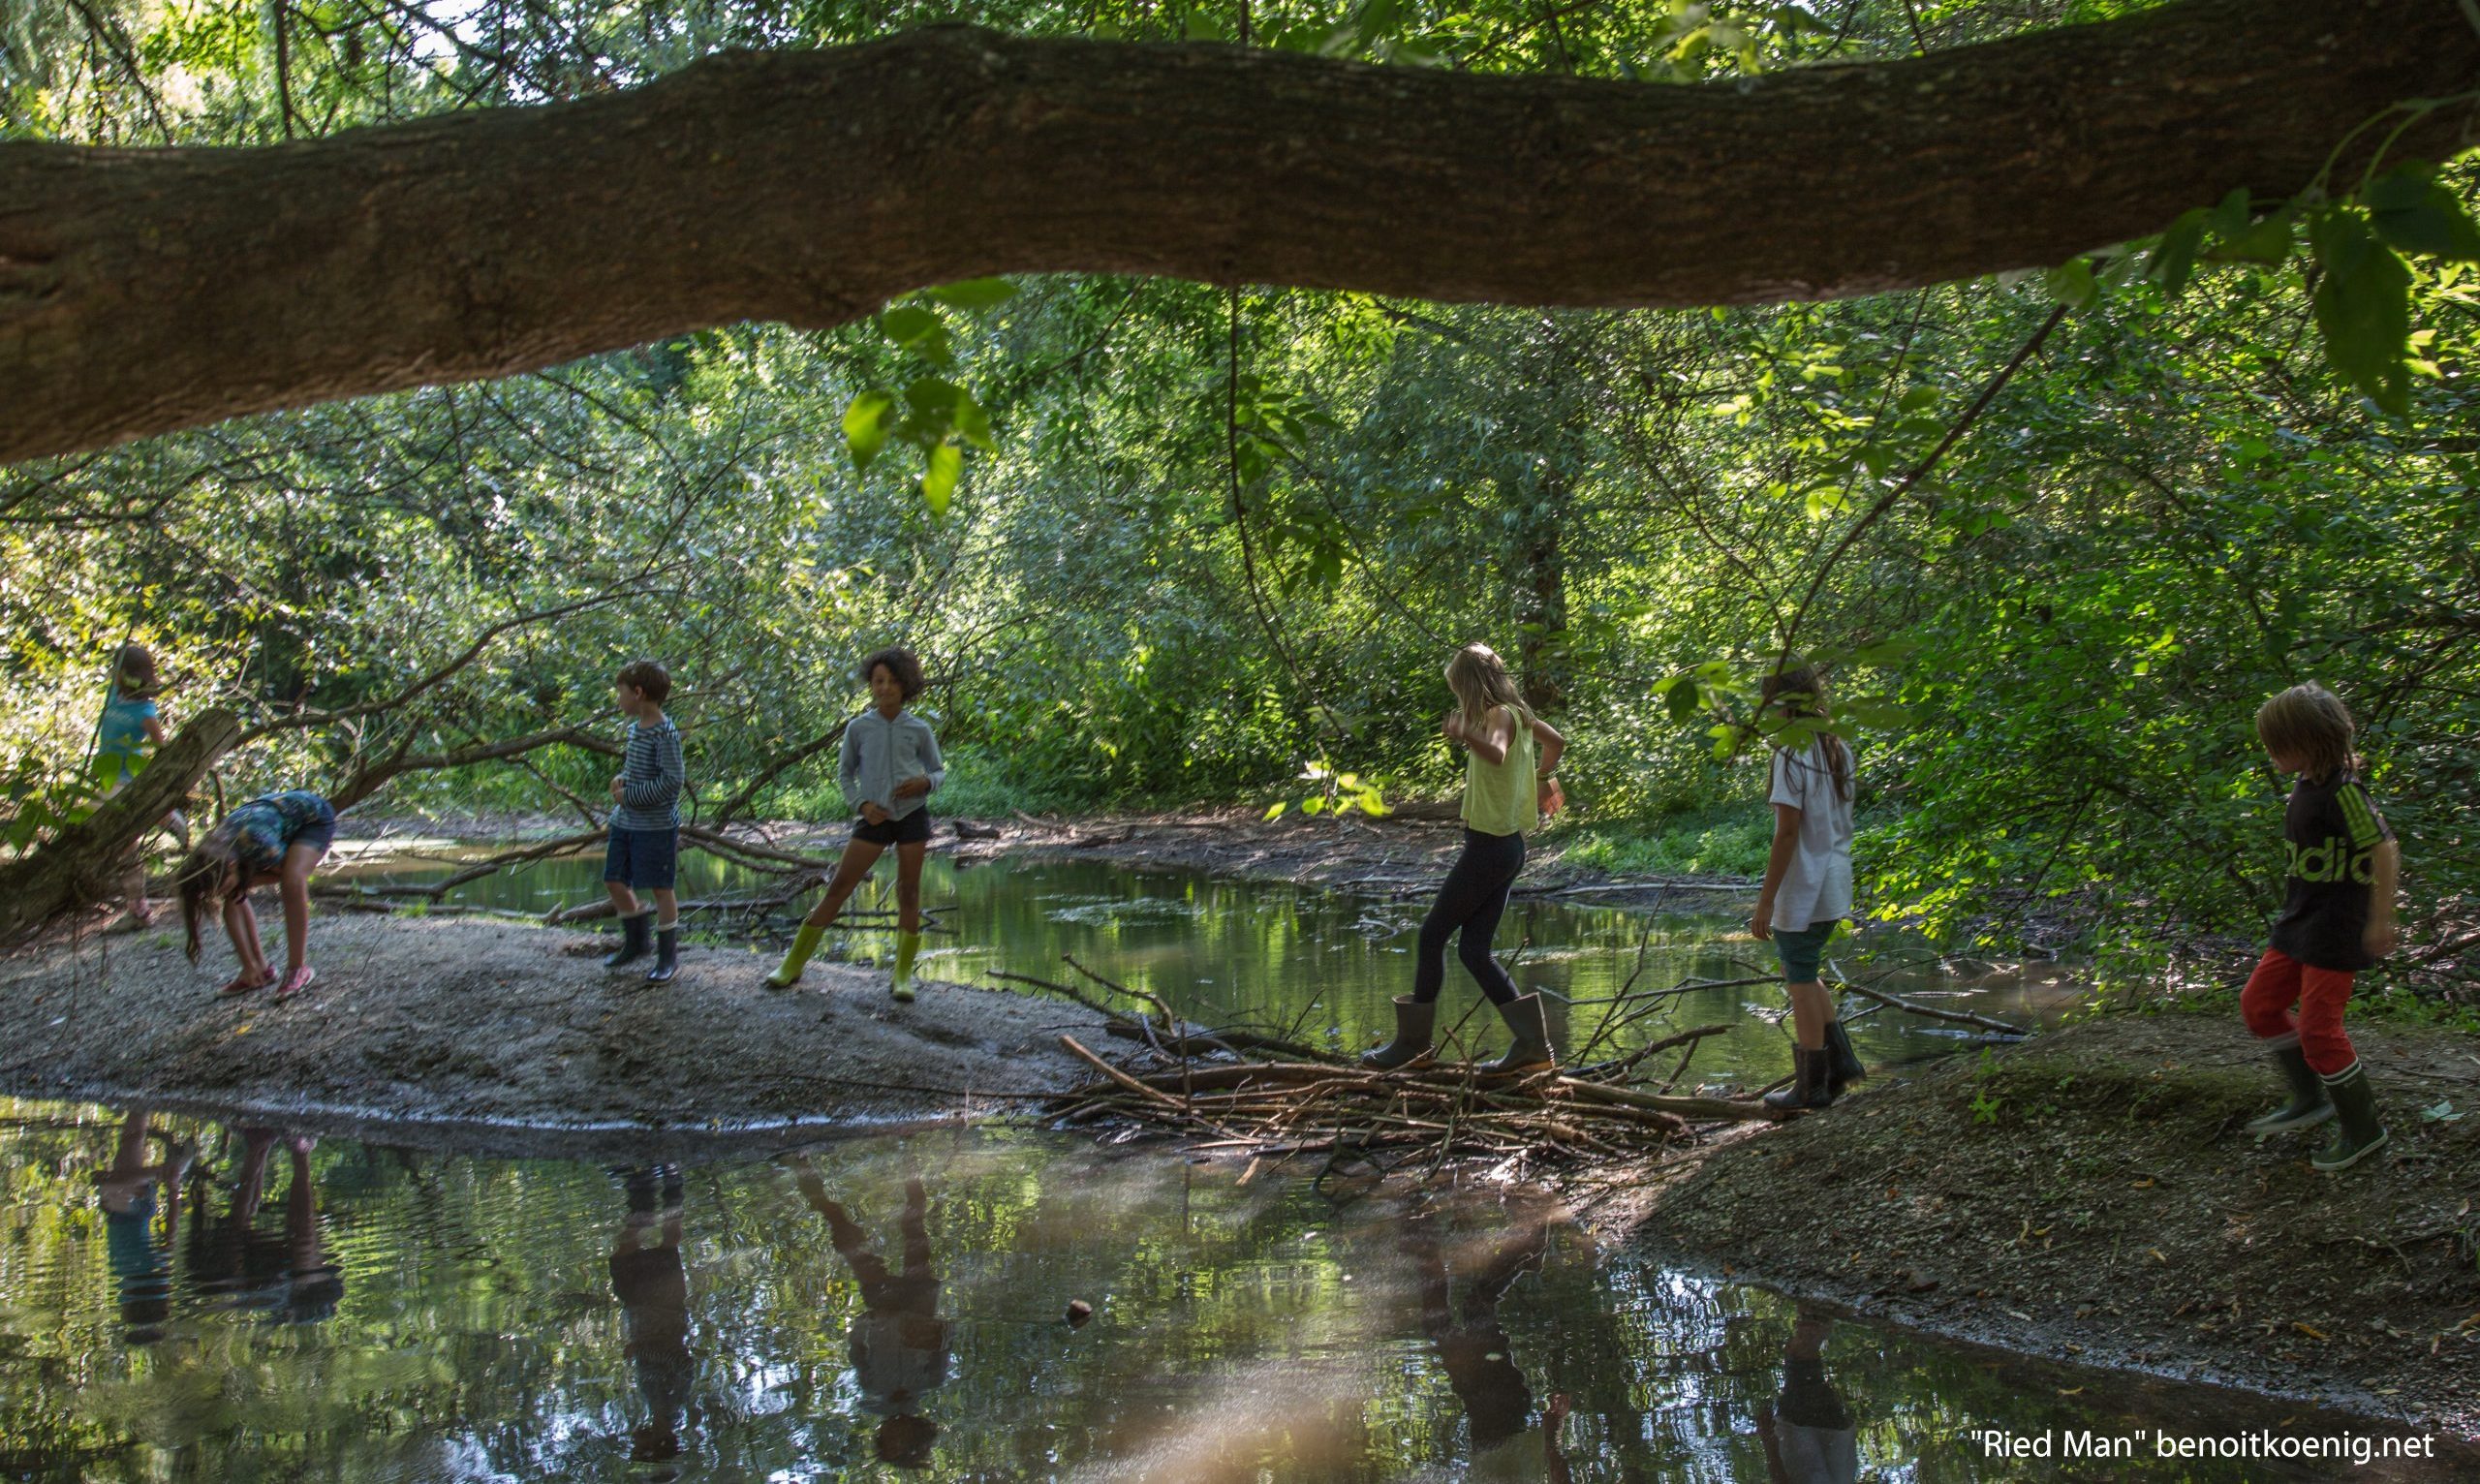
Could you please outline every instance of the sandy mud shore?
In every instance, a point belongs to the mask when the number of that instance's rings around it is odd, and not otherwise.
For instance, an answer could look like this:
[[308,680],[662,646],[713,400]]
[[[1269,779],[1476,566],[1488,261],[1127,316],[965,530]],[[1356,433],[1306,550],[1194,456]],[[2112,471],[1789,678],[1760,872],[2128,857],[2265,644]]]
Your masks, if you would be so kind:
[[2044,1036],[2008,1050],[1875,1078],[1830,1110],[1782,1125],[1754,1126],[1683,1158],[1599,1176],[1588,1221],[1704,1269],[1839,1302],[1864,1314],[2024,1352],[2210,1380],[2333,1404],[2473,1438],[2480,1429],[2480,1047],[2474,1036],[2428,1031],[2354,1031],[2391,1133],[2391,1146],[2342,1175],[2319,1175],[2306,1161],[2327,1130],[2255,1140],[2242,1126],[2279,1101],[2275,1077],[2233,1016],[2116,1016]]
[[568,1130],[563,1152],[637,1144],[639,1130],[660,1130],[669,1151],[685,1138],[1014,1108],[1008,1097],[1078,1081],[1083,1068],[1056,1043],[1061,1031],[1097,1041],[1096,1017],[1077,1005],[928,980],[913,1005],[892,1003],[883,974],[817,962],[793,992],[771,992],[760,980],[772,962],[749,951],[689,944],[673,984],[648,985],[638,972],[606,973],[598,962],[611,937],[507,923],[322,914],[313,921],[314,985],[283,1005],[264,991],[228,1001],[214,995],[231,967],[220,943],[192,967],[163,927],[30,949],[0,963],[0,1088],[20,1096],[155,1101],[316,1120],[326,1129],[385,1126],[391,1142],[432,1138],[471,1153],[525,1150],[524,1128]]

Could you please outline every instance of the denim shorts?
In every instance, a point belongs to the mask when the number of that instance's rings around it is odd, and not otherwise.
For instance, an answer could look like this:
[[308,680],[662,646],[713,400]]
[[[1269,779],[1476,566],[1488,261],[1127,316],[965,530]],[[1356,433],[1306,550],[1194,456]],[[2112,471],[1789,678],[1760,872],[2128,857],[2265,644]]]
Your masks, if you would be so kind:
[[1828,919],[1796,931],[1775,928],[1771,939],[1781,959],[1784,981],[1789,984],[1817,981],[1826,945],[1841,925],[1840,919]]
[[668,890],[675,885],[677,857],[677,828],[633,829],[613,827],[608,832],[604,879],[606,882],[620,882],[636,889]]

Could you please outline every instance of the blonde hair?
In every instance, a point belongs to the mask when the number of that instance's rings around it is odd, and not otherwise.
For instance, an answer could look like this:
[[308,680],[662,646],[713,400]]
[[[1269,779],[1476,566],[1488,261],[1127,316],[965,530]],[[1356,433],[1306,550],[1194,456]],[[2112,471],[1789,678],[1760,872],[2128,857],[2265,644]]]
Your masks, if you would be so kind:
[[[1779,698],[1784,715],[1793,719],[1830,719],[1829,696],[1822,676],[1804,656],[1785,652],[1760,684],[1759,714],[1776,707]],[[1823,750],[1835,785],[1838,800],[1850,798],[1851,772],[1850,752],[1840,736],[1820,731],[1815,740]]]
[[1485,733],[1490,710],[1500,706],[1508,707],[1525,727],[1534,720],[1503,658],[1486,645],[1472,642],[1458,651],[1445,666],[1444,677],[1457,701],[1460,719],[1467,733]]
[[2353,749],[2356,727],[2348,709],[2336,695],[2317,683],[2309,682],[2286,689],[2265,701],[2254,716],[2258,738],[2269,754],[2300,759],[2309,777],[2325,778],[2339,771],[2360,772],[2363,761]]

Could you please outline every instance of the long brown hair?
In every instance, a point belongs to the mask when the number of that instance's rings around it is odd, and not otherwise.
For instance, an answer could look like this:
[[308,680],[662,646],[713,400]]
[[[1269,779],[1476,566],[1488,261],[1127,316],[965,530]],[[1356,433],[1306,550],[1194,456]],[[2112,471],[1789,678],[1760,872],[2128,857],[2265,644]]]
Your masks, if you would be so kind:
[[247,889],[247,875],[242,873],[230,890],[223,886],[229,873],[238,873],[237,829],[229,819],[206,833],[185,856],[174,874],[185,929],[185,954],[193,964],[199,959],[202,944],[201,922],[210,899],[221,892],[227,900]]
[[160,687],[157,661],[146,645],[132,642],[123,644],[115,655],[112,669],[112,690],[123,699],[149,699]]
[[[1785,718],[1830,720],[1829,700],[1824,682],[1815,667],[1801,655],[1785,653],[1760,684],[1759,715],[1778,707]],[[1839,800],[1847,802],[1851,795],[1851,754],[1842,738],[1827,730],[1815,733],[1815,742],[1823,748]]]
[[1484,644],[1470,643],[1458,651],[1445,667],[1444,676],[1457,700],[1459,716],[1467,734],[1484,734],[1489,711],[1501,705],[1508,707],[1524,727],[1534,720],[1504,660],[1492,649]]

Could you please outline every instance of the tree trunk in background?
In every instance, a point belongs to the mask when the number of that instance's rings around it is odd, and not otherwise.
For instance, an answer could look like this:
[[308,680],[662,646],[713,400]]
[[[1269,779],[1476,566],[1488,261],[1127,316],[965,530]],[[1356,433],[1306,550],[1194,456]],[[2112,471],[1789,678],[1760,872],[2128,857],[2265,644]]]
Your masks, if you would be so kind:
[[0,942],[14,941],[61,913],[80,909],[116,891],[127,869],[130,848],[176,808],[241,734],[241,723],[232,711],[217,707],[201,714],[159,750],[144,771],[119,793],[103,802],[87,819],[69,826],[22,859],[0,866]]
[[[1569,493],[1567,473],[1553,462],[1526,493],[1530,503],[1521,509],[1515,576],[1520,624],[1520,661],[1522,691],[1527,705],[1538,715],[1551,715],[1563,708],[1567,679],[1566,653],[1567,608],[1562,542],[1565,511]],[[1559,440],[1552,459],[1564,452],[1564,440]]]
[[[2456,0],[2182,0],[2114,19],[1896,62],[1814,67],[1691,87],[1353,64],[1273,50],[1011,38],[971,27],[934,27],[865,46],[804,53],[714,55],[631,93],[536,108],[481,109],[266,148],[131,150],[0,141],[0,462],[92,448],[254,411],[512,373],[741,319],[841,325],[915,288],[981,274],[1086,271],[1352,290],[1437,299],[1598,306],[1695,305],[1858,294],[2039,265],[2150,232],[2238,186],[2279,199],[2310,183],[2346,134],[2404,99],[2463,94],[2480,75],[2480,37]],[[2432,113],[2398,144],[2434,158],[2470,142],[2469,102]]]

